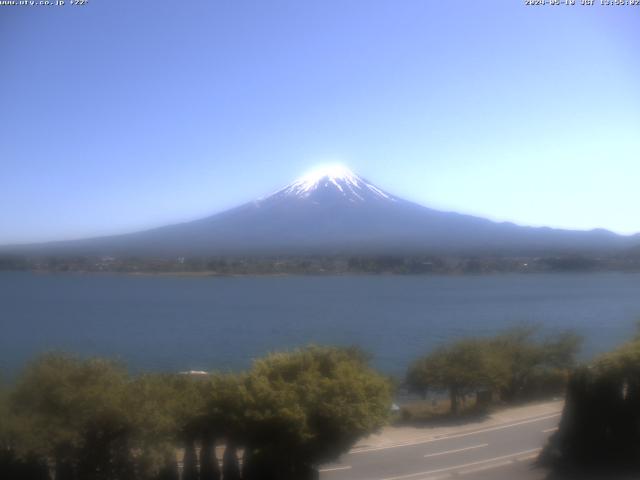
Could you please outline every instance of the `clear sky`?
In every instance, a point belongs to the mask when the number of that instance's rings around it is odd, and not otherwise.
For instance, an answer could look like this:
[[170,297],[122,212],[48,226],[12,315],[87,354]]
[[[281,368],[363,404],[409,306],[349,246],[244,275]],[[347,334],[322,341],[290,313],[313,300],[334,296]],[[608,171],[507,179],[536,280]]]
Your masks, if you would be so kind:
[[640,6],[524,6],[524,1],[330,0],[219,0],[199,1],[92,0],[84,7],[0,7],[0,244],[73,238],[131,231],[201,217],[270,193],[319,163],[342,162],[386,190],[425,205],[527,224],[587,229],[601,226],[622,233],[640,232]]

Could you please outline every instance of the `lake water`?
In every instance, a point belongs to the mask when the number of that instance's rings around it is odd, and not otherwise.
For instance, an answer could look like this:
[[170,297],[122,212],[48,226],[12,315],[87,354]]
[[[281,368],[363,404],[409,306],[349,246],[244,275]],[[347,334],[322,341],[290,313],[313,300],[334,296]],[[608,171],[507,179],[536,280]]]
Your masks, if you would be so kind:
[[65,350],[87,355],[108,356],[123,359],[133,370],[229,370],[247,367],[252,359],[274,350],[310,344],[357,344],[374,354],[374,365],[387,373],[401,374],[413,358],[444,342],[468,335],[487,335],[521,322],[539,322],[552,332],[571,327],[585,336],[585,357],[609,349],[629,338],[640,315],[640,274],[581,274],[466,276],[424,276],[244,277],[214,278],[12,273],[0,273],[0,369],[11,377],[32,355],[49,350]]

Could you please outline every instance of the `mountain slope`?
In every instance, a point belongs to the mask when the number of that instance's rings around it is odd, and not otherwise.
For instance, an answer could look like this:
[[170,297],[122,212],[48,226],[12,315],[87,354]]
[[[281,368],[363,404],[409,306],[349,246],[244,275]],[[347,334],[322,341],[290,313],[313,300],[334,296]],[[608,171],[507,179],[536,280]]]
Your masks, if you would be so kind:
[[529,254],[559,252],[596,252],[617,250],[640,244],[639,236],[625,237],[604,230],[574,231],[519,226],[509,223],[498,223],[472,216],[433,210],[391,195],[365,179],[342,167],[334,166],[312,172],[269,196],[203,219],[137,233],[69,242],[58,242],[30,247],[32,251],[89,255],[154,255],[163,256],[186,255],[390,253],[463,253],[467,254],[500,253]]

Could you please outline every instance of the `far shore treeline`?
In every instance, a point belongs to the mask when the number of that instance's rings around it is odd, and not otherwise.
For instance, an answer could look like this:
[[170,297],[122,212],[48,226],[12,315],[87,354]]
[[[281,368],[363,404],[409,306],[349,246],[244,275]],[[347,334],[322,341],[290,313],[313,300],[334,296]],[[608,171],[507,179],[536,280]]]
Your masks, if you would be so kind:
[[154,257],[132,256],[118,256],[48,255],[42,254],[24,255],[0,253],[0,271],[71,272],[100,272],[154,274],[230,275],[258,275],[311,274],[315,275],[350,274],[459,274],[514,273],[589,272],[616,271],[629,272],[640,272],[640,249],[607,254],[596,254],[561,252],[542,252],[522,254],[512,254],[485,252],[453,255],[449,254],[375,254],[297,255],[273,256],[267,255],[206,257],[188,256]]
[[434,394],[429,405],[444,401],[448,411],[440,412],[439,422],[449,416],[458,422],[462,415],[481,413],[491,406],[512,404],[562,395],[568,384],[568,398],[559,431],[547,447],[542,458],[554,468],[599,461],[601,465],[620,464],[635,469],[640,452],[640,337],[584,367],[575,363],[581,339],[570,331],[547,337],[534,327],[519,326],[492,337],[462,339],[438,348],[412,362],[402,382],[392,380],[368,367],[369,355],[355,347],[314,346],[272,354],[255,361],[250,370],[236,373],[152,373],[131,375],[122,363],[100,358],[83,359],[64,353],[46,353],[30,362],[18,378],[0,390],[0,478],[11,480],[308,480],[318,478],[318,467],[350,449],[358,440],[391,422],[419,424],[424,421],[405,406],[397,413],[392,408],[394,389],[401,385],[425,397]]

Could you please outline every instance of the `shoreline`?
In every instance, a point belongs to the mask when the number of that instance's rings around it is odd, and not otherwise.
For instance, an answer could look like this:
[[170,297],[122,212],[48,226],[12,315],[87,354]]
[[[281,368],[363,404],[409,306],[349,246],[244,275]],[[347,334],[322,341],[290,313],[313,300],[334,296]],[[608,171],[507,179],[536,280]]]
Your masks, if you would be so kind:
[[78,275],[101,276],[113,275],[118,276],[145,277],[207,278],[267,277],[445,277],[450,278],[471,277],[475,278],[482,277],[490,277],[514,275],[532,276],[543,275],[588,275],[611,274],[631,275],[640,274],[640,269],[611,269],[580,271],[514,271],[466,272],[403,273],[397,272],[353,272],[347,271],[325,272],[249,272],[225,273],[214,271],[115,271],[105,270],[101,271],[85,270],[34,270],[1,270],[0,273],[26,273],[36,275]]

